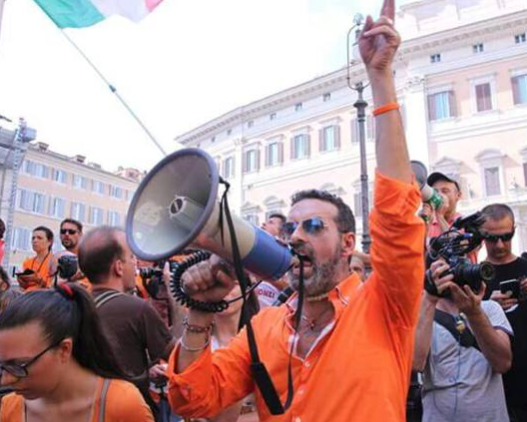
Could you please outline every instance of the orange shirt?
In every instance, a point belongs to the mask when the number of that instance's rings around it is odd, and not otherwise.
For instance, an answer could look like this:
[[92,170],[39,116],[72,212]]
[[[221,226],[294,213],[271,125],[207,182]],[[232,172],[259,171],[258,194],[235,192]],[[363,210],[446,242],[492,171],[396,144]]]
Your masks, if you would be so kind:
[[[133,384],[122,380],[111,380],[107,394],[105,406],[106,406],[104,422],[155,422],[152,414],[138,390]],[[3,422],[18,422],[27,420],[24,414],[24,398],[13,393],[6,396],[2,399],[0,410],[0,420]],[[100,399],[103,381],[102,377],[99,381],[98,390],[94,400],[92,415],[90,422],[99,422]]]
[[52,285],[54,276],[51,272],[51,264],[53,259],[55,259],[53,254],[49,253],[41,264],[38,262],[36,257],[28,258],[24,260],[22,266],[24,271],[28,269],[32,270],[44,281],[44,285],[40,285],[32,284],[23,290],[27,292],[35,290],[42,288],[47,288]]
[[[414,338],[424,280],[424,249],[425,228],[423,221],[416,216],[421,199],[416,185],[410,185],[377,174],[375,190],[375,206],[371,216],[371,232],[373,239],[371,254],[373,273],[365,283],[361,284],[357,275],[352,275],[330,292],[329,298],[335,308],[335,319],[327,334],[321,337],[304,360],[293,354],[292,367],[295,394],[292,406],[283,416],[271,416],[258,390],[254,392],[260,421],[329,422],[405,422],[406,397],[409,385]],[[175,374],[179,350],[179,346],[173,351],[167,372],[169,379],[169,399],[175,413],[190,417],[211,416],[255,390],[250,368],[250,360],[246,332],[242,331],[227,347],[212,353],[209,348],[181,374]],[[252,319],[261,360],[266,365],[283,404],[287,395],[287,371],[292,331],[290,321],[291,311],[287,305],[276,308],[266,308]],[[288,303],[292,305],[297,298],[293,296]]]

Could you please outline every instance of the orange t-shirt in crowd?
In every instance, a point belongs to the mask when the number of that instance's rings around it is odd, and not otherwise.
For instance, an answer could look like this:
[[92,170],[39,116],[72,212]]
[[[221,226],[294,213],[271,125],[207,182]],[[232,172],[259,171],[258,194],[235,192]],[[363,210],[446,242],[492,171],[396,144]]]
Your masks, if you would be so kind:
[[[319,338],[304,360],[293,353],[292,366],[294,397],[292,405],[283,415],[271,415],[254,383],[250,368],[251,359],[245,329],[228,346],[212,353],[209,346],[183,373],[176,374],[179,346],[172,352],[167,373],[169,380],[169,399],[174,412],[183,416],[198,417],[211,416],[254,391],[260,421],[337,422],[351,421],[368,422],[405,422],[406,398],[409,386],[414,339],[424,281],[424,251],[425,227],[423,221],[416,216],[421,199],[417,184],[409,185],[377,173],[375,187],[375,206],[371,216],[371,232],[373,240],[371,252],[373,273],[363,285],[356,274],[351,275],[330,292],[329,298],[335,309],[335,320]],[[252,321],[261,360],[265,364],[283,404],[286,400],[290,342],[293,338],[292,315],[298,297],[292,296],[286,306],[267,308],[255,316]]]
[[[101,377],[93,405],[92,416],[89,422],[155,422],[150,409],[137,389],[133,384],[122,380],[111,380],[109,386],[105,403],[104,421],[99,421],[99,415],[101,403],[101,395],[103,380]],[[18,422],[28,420],[25,414],[24,397],[13,393],[4,397],[1,402],[0,413],[0,420],[3,422]]]
[[51,265],[52,260],[55,259],[53,253],[48,253],[43,262],[41,263],[38,262],[36,257],[24,259],[22,266],[23,270],[29,269],[34,271],[43,281],[43,285],[38,285],[33,283],[27,286],[23,291],[27,292],[43,288],[47,288],[51,286],[53,282],[54,274],[52,274]]

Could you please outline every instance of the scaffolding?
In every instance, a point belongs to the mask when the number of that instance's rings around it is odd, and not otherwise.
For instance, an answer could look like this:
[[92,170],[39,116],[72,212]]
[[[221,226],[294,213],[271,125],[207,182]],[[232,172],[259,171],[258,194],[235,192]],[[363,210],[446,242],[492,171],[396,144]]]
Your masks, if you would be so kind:
[[[18,127],[14,131],[0,127],[0,167],[3,167],[1,182],[1,191],[2,195],[1,202],[1,214],[4,215],[6,200],[7,198],[7,214],[5,224],[6,224],[4,257],[2,263],[3,267],[8,270],[13,240],[13,230],[15,209],[18,186],[18,177],[29,143],[36,138],[36,132],[34,129],[27,127],[25,120],[21,118],[18,123]],[[8,189],[6,189],[6,182],[10,179]],[[5,196],[5,190],[9,190],[8,194]]]

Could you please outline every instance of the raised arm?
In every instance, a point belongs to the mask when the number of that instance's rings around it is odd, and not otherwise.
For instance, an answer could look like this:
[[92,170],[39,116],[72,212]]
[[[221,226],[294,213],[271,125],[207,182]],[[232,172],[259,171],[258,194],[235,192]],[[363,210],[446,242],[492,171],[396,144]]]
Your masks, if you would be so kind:
[[[381,111],[384,106],[388,106],[397,102],[392,64],[397,50],[401,41],[400,36],[394,28],[395,8],[395,0],[385,0],[382,9],[380,18],[374,22],[371,16],[367,17],[365,25],[359,40],[359,49],[370,80],[375,110]],[[412,176],[401,116],[397,108],[380,114],[375,118],[376,130],[376,154],[378,171],[385,176],[408,183],[412,181]]]

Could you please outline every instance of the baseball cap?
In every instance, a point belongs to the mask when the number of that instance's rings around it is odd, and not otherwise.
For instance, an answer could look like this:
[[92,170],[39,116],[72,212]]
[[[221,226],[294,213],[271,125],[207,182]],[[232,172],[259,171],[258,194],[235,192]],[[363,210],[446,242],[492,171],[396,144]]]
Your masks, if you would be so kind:
[[457,187],[458,191],[460,191],[460,187],[458,181],[452,178],[451,178],[440,172],[434,172],[429,175],[427,179],[427,183],[428,185],[432,186],[438,181],[442,181],[440,180],[446,181],[452,183]]

